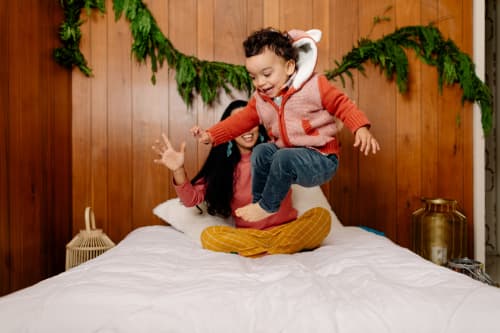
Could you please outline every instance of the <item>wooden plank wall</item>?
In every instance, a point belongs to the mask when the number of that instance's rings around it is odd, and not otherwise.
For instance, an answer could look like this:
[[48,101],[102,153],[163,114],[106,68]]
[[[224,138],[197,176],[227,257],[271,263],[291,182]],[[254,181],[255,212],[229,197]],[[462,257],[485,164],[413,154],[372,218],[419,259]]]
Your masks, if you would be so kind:
[[[96,76],[88,79],[75,70],[73,75],[73,231],[83,227],[83,212],[86,205],[94,207],[98,225],[106,231],[114,241],[119,241],[134,228],[161,222],[153,217],[151,210],[157,204],[176,195],[170,184],[171,174],[153,162],[152,144],[164,131],[177,147],[184,139],[187,143],[187,168],[190,175],[194,174],[206,156],[207,149],[188,136],[188,129],[194,125],[209,126],[215,122],[232,97],[224,96],[212,106],[205,106],[198,97],[191,108],[186,107],[177,93],[174,79],[175,73],[164,68],[160,71],[156,85],[150,83],[150,72],[147,65],[139,65],[130,55],[131,38],[128,25],[123,19],[115,23],[111,1],[107,1],[108,15],[94,14],[83,27],[84,33],[82,47]],[[367,66],[366,77],[355,72],[353,85],[340,86],[366,112],[373,123],[373,130],[383,149],[375,156],[364,157],[351,148],[353,142],[351,133],[342,133],[343,150],[338,174],[324,188],[335,211],[345,225],[366,225],[382,231],[399,244],[409,247],[411,238],[411,212],[420,207],[420,197],[443,197],[456,199],[467,218],[472,232],[472,146],[471,107],[460,103],[461,91],[457,88],[445,88],[442,94],[438,92],[436,70],[421,63],[410,53],[410,92],[405,95],[398,94],[394,83],[387,81],[377,68]],[[470,53],[472,46],[472,0],[310,0],[148,0],[148,4],[163,32],[181,52],[204,59],[240,63],[244,61],[241,43],[248,34],[258,28],[272,26],[281,29],[297,28],[302,29],[319,28],[324,32],[319,47],[318,71],[333,68],[335,62],[350,50],[360,37],[377,38],[402,26],[424,24],[435,21],[446,37],[452,38],[462,50]],[[373,18],[382,15],[387,7],[390,20],[373,28]],[[468,235],[472,245],[472,233]]]
[[[9,223],[8,204],[8,189],[6,185],[8,183],[7,160],[7,146],[8,138],[7,134],[8,122],[7,112],[0,112],[0,296],[10,291],[10,274],[9,270],[10,258],[10,237],[9,233],[10,229]],[[0,105],[8,105],[9,101],[9,96],[8,92],[9,88],[8,80],[2,80],[8,77],[8,72],[5,65],[0,67],[0,86]],[[0,31],[9,31],[7,15],[1,14],[0,19]],[[8,34],[2,33],[0,36],[0,45],[8,45],[9,39]],[[10,57],[6,51],[0,54],[0,60],[8,62]],[[9,2],[3,10],[7,13],[9,12]]]
[[3,1],[0,22],[0,44],[2,48],[0,55],[0,142],[0,295],[25,287],[64,270],[65,246],[71,236],[71,104],[71,72],[56,64],[52,57],[52,48],[59,46],[58,27],[62,20],[62,12],[59,1],[20,0],[16,1]]

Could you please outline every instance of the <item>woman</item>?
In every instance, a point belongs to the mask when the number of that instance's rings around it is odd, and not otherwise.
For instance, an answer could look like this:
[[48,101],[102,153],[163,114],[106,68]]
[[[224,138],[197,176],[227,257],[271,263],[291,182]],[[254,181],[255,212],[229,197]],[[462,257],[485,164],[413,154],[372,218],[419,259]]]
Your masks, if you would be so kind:
[[[179,152],[174,149],[165,135],[162,136],[162,142],[158,141],[153,148],[161,157],[154,162],[164,165],[172,171],[174,188],[184,206],[191,207],[206,201],[208,213],[212,215],[233,216],[236,227],[216,226],[206,228],[201,235],[201,241],[204,248],[215,251],[237,253],[244,256],[256,256],[277,253],[293,253],[306,249],[313,249],[319,246],[330,230],[331,217],[328,211],[322,208],[312,208],[297,219],[297,211],[293,208],[291,200],[291,191],[289,191],[276,214],[254,222],[248,222],[234,215],[234,211],[252,202],[251,185],[251,165],[250,158],[252,150],[258,143],[267,141],[267,135],[262,127],[257,126],[227,143],[211,148],[206,161],[197,175],[189,182],[184,166],[185,143],[181,144]],[[243,109],[248,102],[237,100],[229,104],[222,116],[222,120]]]

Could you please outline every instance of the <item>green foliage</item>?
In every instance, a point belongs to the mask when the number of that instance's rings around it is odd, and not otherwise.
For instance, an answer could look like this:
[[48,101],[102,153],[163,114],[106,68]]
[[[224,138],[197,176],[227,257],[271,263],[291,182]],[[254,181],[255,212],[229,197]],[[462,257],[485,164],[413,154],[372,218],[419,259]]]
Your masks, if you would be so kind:
[[[186,104],[190,105],[195,94],[200,94],[204,103],[211,104],[216,98],[220,89],[230,93],[230,86],[242,91],[247,91],[249,95],[253,89],[250,78],[244,67],[222,62],[212,62],[199,60],[195,57],[186,55],[178,51],[162,33],[156,21],[147,7],[141,0],[113,0],[113,8],[115,15],[115,20],[119,20],[123,15],[129,23],[133,40],[131,51],[137,61],[144,64],[149,57],[152,74],[151,81],[156,84],[156,74],[166,61],[169,67],[175,70],[175,77],[178,91]],[[93,9],[98,9],[104,13],[104,0],[84,1],[60,1],[65,11],[65,21],[61,26],[60,38],[63,43],[63,47],[56,49],[54,55],[57,62],[66,67],[78,66],[85,75],[90,76],[92,73],[84,57],[79,48],[81,34],[79,26],[84,22],[78,20],[82,8]]]
[[[408,90],[408,64],[407,51],[412,49],[421,61],[436,68],[438,73],[438,84],[440,91],[444,84],[448,85],[459,84],[463,91],[462,101],[476,102],[480,106],[484,133],[488,135],[492,127],[492,98],[489,87],[476,76],[474,65],[469,56],[458,48],[452,40],[445,40],[437,28],[430,26],[409,26],[401,28],[377,40],[362,37],[353,49],[336,62],[336,68],[324,72],[329,80],[340,79],[345,86],[345,75],[352,81],[353,77],[352,70],[357,70],[364,74],[365,70],[364,64],[369,61],[380,69],[389,80],[395,80],[399,92],[404,93]],[[178,91],[186,104],[191,105],[195,93],[199,94],[204,103],[211,104],[216,98],[221,89],[229,93],[232,87],[238,90],[251,93],[253,89],[249,75],[243,66],[214,61],[205,61],[180,53],[163,34],[151,13],[141,0],[113,0],[113,7],[116,21],[123,16],[129,21],[133,40],[131,51],[137,61],[145,63],[149,57],[152,74],[151,81],[156,83],[156,74],[166,61],[169,67],[175,70],[175,77]],[[105,13],[104,0],[61,0],[61,5],[64,10],[65,21],[61,24],[59,34],[63,46],[54,50],[54,56],[57,62],[68,68],[76,66],[86,75],[90,76],[92,72],[79,48],[81,36],[80,26],[84,22],[80,20],[80,12],[85,8],[88,16],[93,8]],[[373,25],[390,20],[389,16],[374,17]],[[392,8],[387,7],[384,15]]]
[[80,45],[81,33],[80,26],[84,23],[80,18],[81,11],[85,8],[88,16],[92,9],[97,9],[102,12],[105,12],[104,3],[105,0],[61,0],[60,3],[62,8],[63,8],[65,20],[61,25],[59,29],[59,36],[63,46],[58,48],[54,49],[53,55],[56,61],[63,66],[70,69],[74,66],[76,66],[87,76],[93,75],[91,69],[87,66],[87,62],[80,50]]
[[462,90],[462,103],[466,101],[476,102],[480,105],[483,130],[486,135],[490,133],[492,126],[492,98],[491,93],[487,85],[476,76],[474,64],[468,55],[460,50],[450,38],[445,40],[440,32],[435,26],[409,26],[397,29],[392,33],[374,41],[366,38],[359,40],[358,45],[345,55],[340,62],[336,62],[337,68],[325,72],[326,77],[331,81],[338,77],[345,86],[345,74],[352,80],[352,69],[359,70],[363,75],[365,71],[363,64],[369,61],[383,71],[389,80],[395,79],[399,91],[404,94],[408,88],[408,61],[405,50],[413,50],[419,59],[426,64],[436,67],[438,74],[438,85],[441,92],[444,84],[449,85],[459,84]]

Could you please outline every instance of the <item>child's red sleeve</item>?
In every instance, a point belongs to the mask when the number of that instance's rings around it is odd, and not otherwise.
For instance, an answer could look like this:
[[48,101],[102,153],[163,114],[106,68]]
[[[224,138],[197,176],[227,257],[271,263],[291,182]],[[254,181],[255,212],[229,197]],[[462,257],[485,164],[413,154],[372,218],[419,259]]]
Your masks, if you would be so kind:
[[349,97],[330,83],[324,75],[318,75],[318,84],[323,105],[325,109],[338,118],[354,133],[359,128],[365,126],[370,127],[370,122],[366,116]]
[[233,114],[224,120],[216,124],[207,130],[212,139],[212,144],[215,146],[233,139],[259,125],[260,121],[255,105],[255,98],[252,98],[247,106],[242,110]]

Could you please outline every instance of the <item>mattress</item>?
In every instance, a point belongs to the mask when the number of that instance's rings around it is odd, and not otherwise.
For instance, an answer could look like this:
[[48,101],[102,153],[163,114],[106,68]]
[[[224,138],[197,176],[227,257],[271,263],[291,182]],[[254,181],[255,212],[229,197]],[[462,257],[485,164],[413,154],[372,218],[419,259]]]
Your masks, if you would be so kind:
[[357,227],[335,226],[322,246],[316,250],[287,255],[271,255],[251,259],[232,254],[218,253],[202,249],[195,241],[169,225],[142,227],[133,231],[115,247],[102,255],[81,265],[29,287],[0,298],[0,332],[9,332],[295,332],[433,332],[498,332],[500,328],[500,293],[498,289],[441,266],[436,265],[395,244],[388,239]]

